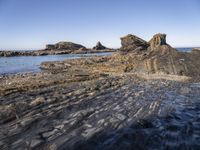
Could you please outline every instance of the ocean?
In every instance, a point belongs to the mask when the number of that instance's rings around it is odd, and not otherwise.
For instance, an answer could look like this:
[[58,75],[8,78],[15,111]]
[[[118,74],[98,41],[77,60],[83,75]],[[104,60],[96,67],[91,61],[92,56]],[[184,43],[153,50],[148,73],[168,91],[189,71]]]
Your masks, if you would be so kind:
[[26,56],[8,57],[0,57],[0,74],[11,74],[29,72],[36,72],[40,71],[40,65],[42,62],[49,61],[61,61],[65,59],[76,59],[85,57],[98,56],[108,56],[112,54],[113,53],[95,53],[93,54],[73,54],[55,55],[37,56]]
[[183,47],[181,48],[175,48],[178,50],[184,52],[191,52],[191,50],[195,47]]

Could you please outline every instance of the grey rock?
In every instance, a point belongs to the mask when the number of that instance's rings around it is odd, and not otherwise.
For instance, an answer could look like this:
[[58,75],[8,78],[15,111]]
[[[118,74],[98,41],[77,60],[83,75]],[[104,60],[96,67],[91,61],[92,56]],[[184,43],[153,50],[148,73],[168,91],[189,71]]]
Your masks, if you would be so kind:
[[30,144],[30,147],[33,148],[39,145],[43,142],[42,140],[34,139],[33,139]]
[[97,42],[96,46],[92,48],[95,50],[99,50],[108,49],[106,47],[101,44],[101,42]]

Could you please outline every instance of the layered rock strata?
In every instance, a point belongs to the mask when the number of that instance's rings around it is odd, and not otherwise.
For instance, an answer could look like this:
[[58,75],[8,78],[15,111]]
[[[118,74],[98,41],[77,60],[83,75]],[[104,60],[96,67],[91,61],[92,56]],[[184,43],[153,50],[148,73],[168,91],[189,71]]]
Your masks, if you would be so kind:
[[[194,49],[191,53],[181,52],[171,47],[166,41],[166,34],[157,34],[153,36],[153,37],[148,43],[141,39],[131,35],[126,36],[126,37],[121,39],[122,41],[122,47],[121,49],[122,53],[125,49],[129,49],[127,54],[122,57],[125,57],[130,61],[126,62],[130,65],[128,65],[126,70],[127,72],[144,73],[150,74],[151,73],[167,74],[180,75],[195,76],[199,76],[200,74],[200,68],[199,70],[200,62],[200,51]],[[139,49],[143,51],[135,51]],[[119,54],[118,57],[121,57],[121,54]]]
[[125,36],[121,38],[121,44],[122,46],[120,50],[123,51],[129,51],[127,52],[141,50],[145,50],[147,49],[149,45],[148,42],[147,42],[144,40],[134,35],[128,34],[130,35]]

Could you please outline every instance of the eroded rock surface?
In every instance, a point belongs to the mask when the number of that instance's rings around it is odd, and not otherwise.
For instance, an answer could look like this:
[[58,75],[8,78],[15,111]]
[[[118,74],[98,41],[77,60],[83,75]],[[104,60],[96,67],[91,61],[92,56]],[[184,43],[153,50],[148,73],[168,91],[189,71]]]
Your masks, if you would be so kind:
[[[34,84],[39,86],[36,88],[26,89],[22,92],[14,92],[0,97],[1,106],[0,113],[0,149],[42,149],[49,150],[47,149],[92,150],[108,149],[111,150],[130,149],[135,148],[139,149],[170,148],[182,149],[189,148],[198,148],[200,135],[199,133],[200,97],[200,92],[199,83],[192,83],[161,80],[146,80],[133,75],[102,75],[94,80],[89,80],[82,76],[78,73],[84,82],[72,82],[68,81],[55,83],[55,78],[59,79],[63,76],[69,79],[66,75],[68,73],[59,73],[55,74],[51,74],[52,78],[43,75],[47,82],[54,82],[45,86],[40,82]],[[27,85],[26,79],[30,81],[29,75],[13,77],[10,82],[11,87],[23,86]],[[14,78],[21,79],[18,84],[14,84]],[[35,82],[40,75],[35,75]],[[0,83],[5,82],[8,80],[2,80]]]
[[159,34],[161,33],[154,35],[153,37],[149,42],[150,47],[148,48],[151,50],[153,50],[157,48],[162,45],[167,45],[166,40],[166,34]]
[[129,51],[145,50],[148,48],[149,44],[144,40],[134,35],[129,34],[129,35],[126,36],[121,38],[121,44],[122,46],[120,50],[123,51],[127,51],[131,52]]
[[[122,50],[127,48],[128,50],[129,48],[128,53],[124,54],[123,57],[120,53],[117,57],[118,58],[122,58],[127,60],[128,61],[123,63],[127,64],[127,67],[126,72],[144,73],[148,73],[171,74],[177,75],[196,76],[200,76],[200,68],[199,70],[200,62],[200,53],[198,49],[194,49],[191,53],[181,52],[178,51],[170,46],[166,41],[166,34],[157,34],[153,36],[153,37],[148,43],[141,39],[132,35],[129,35],[121,39],[122,43]],[[116,61],[115,57],[113,60]]]

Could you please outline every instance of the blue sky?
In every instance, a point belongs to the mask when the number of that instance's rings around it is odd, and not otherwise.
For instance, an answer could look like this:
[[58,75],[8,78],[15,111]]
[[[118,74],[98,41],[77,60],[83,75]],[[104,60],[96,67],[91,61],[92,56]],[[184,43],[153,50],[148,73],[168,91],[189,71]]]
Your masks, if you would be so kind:
[[167,33],[167,37],[168,43],[175,47],[196,46],[200,46],[200,0],[118,0],[0,0],[0,49],[33,49],[44,48],[45,43],[55,43],[59,41],[70,41],[82,44],[88,47],[91,47],[95,45],[97,41],[101,41],[105,45],[109,47],[120,47],[120,40],[119,38],[129,33],[137,35],[143,39],[148,40],[156,33]]

